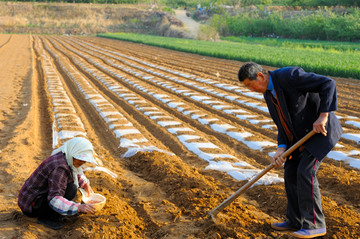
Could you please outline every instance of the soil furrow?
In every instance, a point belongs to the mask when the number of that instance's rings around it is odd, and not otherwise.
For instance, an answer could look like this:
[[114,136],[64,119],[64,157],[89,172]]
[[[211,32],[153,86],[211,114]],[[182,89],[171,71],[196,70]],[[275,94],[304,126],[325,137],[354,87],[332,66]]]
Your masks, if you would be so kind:
[[[90,38],[86,41],[96,42],[95,43],[105,48],[109,49],[113,49],[120,50],[129,54],[133,55],[140,59],[146,59],[152,62],[157,62],[157,64],[171,66],[175,67],[180,70],[184,70],[191,73],[190,68],[195,72],[200,72],[199,76],[200,75],[205,75],[213,77],[221,77],[230,81],[230,82],[234,82],[235,77],[237,73],[236,69],[240,68],[240,63],[235,61],[223,60],[210,57],[201,56],[189,53],[177,52],[165,49],[157,48],[159,47],[138,46],[139,51],[134,51],[133,43],[119,41],[119,43],[105,45],[96,40],[96,38]],[[225,64],[219,64],[219,62],[223,62]],[[157,52],[156,56],[153,52]],[[105,41],[109,39],[104,39]]]
[[[194,216],[192,216],[195,212],[195,216],[198,217],[197,213],[204,216],[202,217],[207,217],[206,210],[200,207],[198,200],[202,200],[202,198],[197,199],[190,194],[190,198],[194,198],[196,203],[194,204],[189,204],[189,200],[184,200],[181,198],[189,198],[189,190],[175,190],[175,195],[170,197],[169,200],[173,201],[176,198],[175,204],[179,207],[184,207],[184,209],[175,209],[173,212],[176,220],[184,220],[185,225],[189,223],[193,224],[192,220],[189,220]],[[162,187],[166,186],[174,189],[174,185],[181,183],[181,185],[190,183],[191,181],[191,185],[187,186],[182,186],[183,189],[188,187],[193,188],[202,188],[203,191],[207,187],[204,185],[196,185],[196,181],[192,177],[194,177],[194,168],[190,169],[190,173],[191,177],[188,182],[186,181],[189,176],[183,175],[184,172],[189,171],[186,166],[181,163],[182,166],[178,166],[174,168],[179,168],[183,169],[179,171],[177,169],[175,175],[168,177],[169,170],[165,168],[171,164],[167,163],[164,167],[164,171],[157,169],[154,164],[151,170],[155,170],[156,178],[158,180],[160,179],[162,182],[161,177],[171,178],[176,179],[171,183],[167,183],[165,181]],[[138,157],[141,157],[141,161],[139,161],[142,166],[147,166],[143,163],[146,161],[146,156],[140,154]],[[236,235],[232,230],[228,228],[225,232],[221,232],[221,234],[228,235],[230,232],[230,235]],[[158,231],[154,231],[156,232],[151,232],[151,235],[157,235],[162,233]],[[194,195],[198,198],[199,191],[195,189]],[[137,162],[132,158],[128,160],[133,163],[133,162]],[[207,191],[214,192],[213,185],[212,188]],[[209,206],[209,203],[205,201],[204,205]],[[196,178],[200,178],[199,174],[195,174]],[[172,164],[174,164],[175,159],[171,159]],[[162,156],[157,156],[154,158],[159,158]],[[215,202],[210,205],[215,205],[216,201]],[[181,172],[180,178],[178,174]],[[196,206],[196,210],[192,209]],[[183,212],[184,216],[180,216]],[[150,175],[147,173],[143,175]],[[188,203],[185,206],[184,203]],[[168,158],[169,156],[164,155]],[[139,166],[135,168],[140,168]],[[189,217],[189,219],[185,219]],[[162,176],[160,175],[165,174]],[[92,227],[95,228],[95,226]],[[200,183],[203,184],[205,183]],[[109,194],[104,194],[107,195]],[[200,232],[195,232],[198,233]]]
[[[111,144],[117,140],[111,138],[109,134],[104,134],[104,127],[100,124],[101,120],[93,115],[97,115],[97,111],[92,111],[86,100],[81,100],[81,93],[75,90],[76,86],[65,77],[68,86],[72,96],[77,99],[79,105],[85,116],[91,122],[84,124],[96,131],[95,136],[100,139],[94,141],[100,140],[102,145],[106,145],[106,149],[110,151],[109,153],[104,152],[106,159],[106,164],[112,168],[117,168],[114,172],[118,174],[127,174],[126,178],[122,177],[116,180],[107,175],[101,175],[98,173],[90,173],[89,177],[92,182],[94,188],[107,197],[109,209],[108,213],[104,210],[106,216],[99,217],[98,215],[78,218],[76,220],[76,226],[72,233],[67,236],[71,238],[76,237],[87,237],[92,235],[92,232],[98,230],[106,232],[113,236],[122,238],[131,236],[139,237],[143,237],[147,234],[151,234],[157,231],[159,227],[157,223],[145,208],[143,204],[144,196],[138,197],[138,191],[134,192],[134,189],[138,190],[137,187],[146,187],[145,186],[153,188],[153,194],[157,191],[151,183],[145,182],[140,183],[136,176],[130,172],[124,170],[119,162],[115,161],[109,154],[116,156],[120,154],[116,144]],[[152,199],[156,205],[161,205],[159,201],[159,196]],[[89,228],[85,229],[80,225],[87,224]],[[90,223],[96,219],[97,223]],[[99,144],[97,148],[103,148]],[[92,134],[88,130],[88,134]],[[63,60],[61,63],[64,64]]]
[[[254,185],[216,216],[216,223],[209,218],[208,213],[247,182],[248,178],[269,163],[275,146],[259,144],[265,140],[275,144],[276,131],[268,114],[258,107],[266,107],[261,96],[251,95],[241,87],[237,88],[236,74],[241,62],[222,60],[126,42],[90,37],[48,36],[12,36],[10,41],[0,49],[0,59],[9,66],[2,68],[8,80],[0,82],[8,98],[1,98],[0,109],[5,109],[1,119],[4,126],[0,127],[2,139],[1,149],[0,206],[0,237],[11,238],[215,238],[291,238],[290,234],[276,232],[271,229],[270,223],[285,220],[286,209],[284,184],[275,180],[282,179],[282,168],[274,170],[263,178],[260,185]],[[95,192],[103,194],[107,199],[105,207],[96,214],[83,214],[69,218],[64,228],[58,231],[51,230],[36,223],[36,219],[24,216],[16,204],[17,194],[24,181],[31,173],[51,152],[53,146],[66,140],[71,131],[74,135],[80,132],[94,144],[96,153],[102,161],[103,171],[88,166],[86,173]],[[359,238],[360,204],[360,170],[357,166],[360,156],[358,149],[360,141],[360,116],[357,109],[359,81],[349,79],[335,78],[337,82],[339,107],[337,114],[345,130],[342,139],[323,161],[318,177],[323,197],[322,201],[327,224],[327,235],[323,238]],[[0,44],[11,38],[0,35]],[[76,201],[81,202],[81,194],[77,193]],[[276,68],[264,66],[269,70]],[[244,101],[252,103],[247,106]]]
[[8,38],[5,40],[4,41],[5,37],[3,34],[1,37],[1,42],[2,42],[4,43],[0,43],[0,51],[1,49],[2,48],[9,43],[10,43],[11,39],[12,39],[12,35],[6,37]]

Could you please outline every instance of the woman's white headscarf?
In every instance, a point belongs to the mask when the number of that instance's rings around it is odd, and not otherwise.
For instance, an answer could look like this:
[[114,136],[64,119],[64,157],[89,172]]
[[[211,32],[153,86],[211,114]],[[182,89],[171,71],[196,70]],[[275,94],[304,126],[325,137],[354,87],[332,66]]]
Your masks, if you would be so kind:
[[83,161],[98,165],[94,157],[94,152],[93,147],[90,141],[82,137],[76,137],[67,141],[60,147],[54,150],[51,155],[53,155],[61,151],[61,152],[65,153],[67,162],[70,167],[72,170],[75,185],[79,187],[77,175],[82,172],[82,169],[78,168],[76,168],[73,164],[73,158]]

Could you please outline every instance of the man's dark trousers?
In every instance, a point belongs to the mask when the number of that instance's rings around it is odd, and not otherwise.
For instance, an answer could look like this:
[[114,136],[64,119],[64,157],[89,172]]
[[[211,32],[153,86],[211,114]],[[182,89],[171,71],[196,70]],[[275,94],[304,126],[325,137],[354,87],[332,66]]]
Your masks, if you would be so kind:
[[297,228],[312,229],[326,228],[324,213],[322,211],[320,190],[318,181],[316,175],[318,169],[319,169],[321,161],[318,160],[305,149],[301,152],[297,151],[293,153],[292,158],[287,160],[284,167],[285,188],[288,200],[286,216],[290,223]]

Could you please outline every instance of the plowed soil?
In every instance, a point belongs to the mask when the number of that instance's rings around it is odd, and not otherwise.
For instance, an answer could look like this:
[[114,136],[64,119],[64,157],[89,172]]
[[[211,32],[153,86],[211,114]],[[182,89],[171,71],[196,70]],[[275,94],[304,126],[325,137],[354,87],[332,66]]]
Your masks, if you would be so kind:
[[[285,218],[286,198],[282,181],[283,169],[275,169],[262,181],[248,190],[217,215],[215,223],[207,214],[242,186],[255,173],[265,168],[271,161],[270,154],[275,151],[276,131],[261,95],[250,93],[237,82],[236,73],[242,63],[167,50],[133,43],[90,37],[0,35],[0,201],[0,238],[291,238],[289,234],[276,232],[269,227],[272,222],[281,221]],[[70,217],[62,230],[54,231],[36,223],[36,219],[25,217],[17,206],[17,195],[24,182],[41,162],[48,157],[53,149],[76,134],[87,137],[93,144],[102,164],[102,168],[87,168],[86,173],[95,192],[103,194],[107,199],[106,205],[100,212],[91,215],[85,214]],[[328,234],[323,238],[360,238],[360,181],[359,168],[360,80],[336,78],[338,93],[339,109],[336,113],[344,128],[344,137],[323,162],[318,175],[321,187],[324,212],[326,216]],[[75,201],[80,202],[81,197],[79,192]]]

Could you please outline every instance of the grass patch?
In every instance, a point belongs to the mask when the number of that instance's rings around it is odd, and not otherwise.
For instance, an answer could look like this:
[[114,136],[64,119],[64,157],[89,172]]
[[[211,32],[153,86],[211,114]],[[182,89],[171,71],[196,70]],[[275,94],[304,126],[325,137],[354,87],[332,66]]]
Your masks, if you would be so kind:
[[227,59],[243,61],[253,61],[258,63],[277,67],[294,66],[298,66],[303,68],[307,71],[325,75],[341,77],[348,77],[360,79],[360,69],[359,65],[360,59],[360,52],[353,50],[334,50],[334,48],[318,47],[298,47],[283,45],[277,45],[243,42],[232,42],[228,41],[214,42],[185,39],[173,38],[139,34],[119,33],[109,33],[105,34],[98,34],[97,36],[146,44],[160,47],[203,55]]
[[323,41],[315,40],[301,40],[291,39],[273,38],[251,37],[237,37],[231,36],[229,37],[221,37],[222,40],[237,42],[251,44],[263,45],[270,46],[281,47],[304,48],[319,48],[324,50],[349,51],[356,51],[360,52],[360,43],[350,42]]

